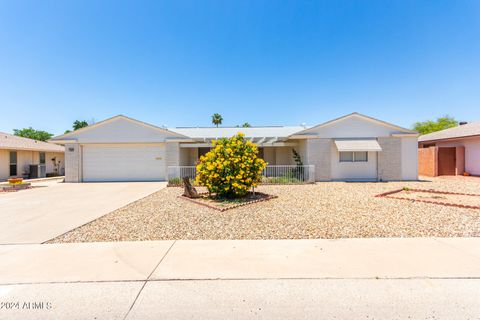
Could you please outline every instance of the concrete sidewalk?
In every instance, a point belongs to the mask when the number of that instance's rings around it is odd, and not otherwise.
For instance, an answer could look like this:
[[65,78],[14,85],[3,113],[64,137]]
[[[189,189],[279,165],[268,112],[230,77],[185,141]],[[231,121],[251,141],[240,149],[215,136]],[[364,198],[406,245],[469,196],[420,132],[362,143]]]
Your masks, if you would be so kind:
[[204,318],[215,319],[234,318],[318,318],[319,314],[324,318],[380,318],[384,319],[413,318],[476,318],[480,312],[480,238],[408,238],[400,239],[283,240],[261,241],[167,241],[0,246],[0,301],[31,301],[48,302],[50,307],[34,309],[14,308],[0,310],[0,318],[21,319],[53,317],[57,318],[140,319],[174,318],[179,319]]
[[0,245],[0,284],[71,282],[134,280],[245,279],[279,279],[396,278],[480,278],[480,238],[372,238],[366,239],[312,240],[196,240],[123,242],[14,245]]

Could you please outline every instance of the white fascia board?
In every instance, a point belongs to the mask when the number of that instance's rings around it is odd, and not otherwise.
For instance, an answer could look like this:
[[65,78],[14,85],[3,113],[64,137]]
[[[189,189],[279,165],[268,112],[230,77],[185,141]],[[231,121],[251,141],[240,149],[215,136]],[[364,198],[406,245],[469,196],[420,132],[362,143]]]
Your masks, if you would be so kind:
[[298,143],[294,142],[272,142],[274,143],[269,143],[257,144],[261,147],[293,147],[298,146]]
[[166,138],[165,142],[181,142],[179,143],[186,142],[194,142],[197,140],[191,139],[174,138]]
[[76,143],[79,141],[76,139],[64,139],[60,140],[48,140],[47,142],[55,144],[62,144],[60,145],[67,144]]
[[322,138],[315,134],[302,134],[300,135],[293,135],[288,137],[288,139],[317,139]]
[[391,136],[394,137],[418,137],[419,135],[419,133],[392,133]]
[[207,147],[211,147],[213,146],[212,143],[182,143],[181,145],[180,143],[180,148],[194,148]]

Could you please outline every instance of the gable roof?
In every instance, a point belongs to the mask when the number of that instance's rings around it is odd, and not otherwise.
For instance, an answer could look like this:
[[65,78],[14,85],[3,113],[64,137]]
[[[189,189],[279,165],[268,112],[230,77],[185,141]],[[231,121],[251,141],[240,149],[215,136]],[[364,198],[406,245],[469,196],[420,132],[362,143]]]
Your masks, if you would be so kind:
[[64,152],[64,147],[54,144],[27,138],[21,137],[6,133],[0,132],[0,149],[19,150],[39,151],[58,152]]
[[439,140],[460,138],[472,136],[476,136],[480,135],[480,122],[473,122],[469,123],[455,127],[439,131],[424,135],[420,136],[418,140],[420,142]]
[[122,119],[151,129],[163,132],[167,132],[171,134],[176,135],[182,138],[189,138],[176,132],[171,131],[166,128],[159,127],[145,122],[141,121],[122,115],[118,115],[113,117],[100,121],[86,127],[75,130],[65,134],[53,137],[50,141],[62,140],[64,139],[68,140],[68,137],[87,131],[117,120]]
[[355,112],[343,116],[332,120],[331,120],[309,128],[296,133],[294,135],[299,135],[308,133],[316,129],[328,126],[349,118],[355,117],[387,127],[392,128],[401,132],[402,133],[416,134],[418,132],[395,125],[391,123],[387,122],[371,117]]
[[218,127],[193,127],[171,128],[170,131],[177,132],[185,136],[187,136],[193,139],[213,139],[217,138],[230,137],[240,132],[246,135],[244,137],[253,139],[258,138],[286,138],[294,133],[306,129],[302,126],[262,126],[260,127]]

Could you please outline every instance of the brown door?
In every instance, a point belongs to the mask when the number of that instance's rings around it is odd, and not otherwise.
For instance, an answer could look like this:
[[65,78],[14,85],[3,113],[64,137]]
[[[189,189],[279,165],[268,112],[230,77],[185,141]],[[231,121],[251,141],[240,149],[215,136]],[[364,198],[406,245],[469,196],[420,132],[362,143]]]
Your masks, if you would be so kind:
[[441,175],[455,175],[456,150],[455,147],[439,147],[438,150],[438,174]]

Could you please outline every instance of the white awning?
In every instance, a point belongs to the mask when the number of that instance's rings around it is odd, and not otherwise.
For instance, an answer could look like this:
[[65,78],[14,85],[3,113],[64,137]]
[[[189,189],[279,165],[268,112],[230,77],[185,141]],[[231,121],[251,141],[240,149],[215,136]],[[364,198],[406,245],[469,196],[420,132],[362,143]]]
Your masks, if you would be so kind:
[[382,151],[382,149],[376,140],[372,139],[340,139],[335,141],[336,146],[339,151],[343,152],[362,151],[376,151],[374,152]]

